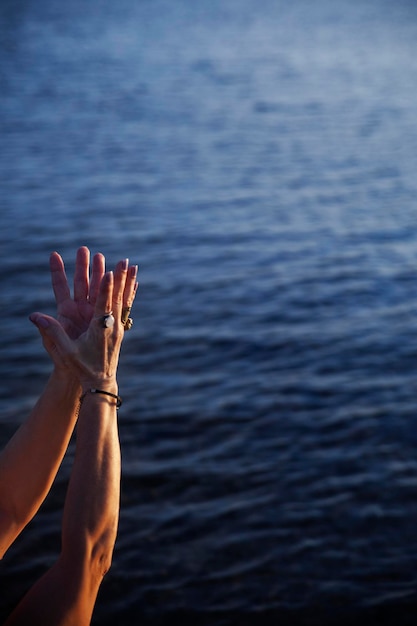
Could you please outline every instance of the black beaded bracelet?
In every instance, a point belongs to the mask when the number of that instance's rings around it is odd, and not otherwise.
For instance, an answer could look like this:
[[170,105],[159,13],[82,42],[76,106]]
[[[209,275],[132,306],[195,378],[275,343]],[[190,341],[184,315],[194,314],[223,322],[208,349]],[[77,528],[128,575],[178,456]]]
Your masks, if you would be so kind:
[[81,404],[88,392],[95,394],[96,393],[106,395],[116,399],[116,406],[117,410],[122,404],[122,398],[118,395],[102,390],[101,390],[94,388],[89,388],[80,398],[80,402]]

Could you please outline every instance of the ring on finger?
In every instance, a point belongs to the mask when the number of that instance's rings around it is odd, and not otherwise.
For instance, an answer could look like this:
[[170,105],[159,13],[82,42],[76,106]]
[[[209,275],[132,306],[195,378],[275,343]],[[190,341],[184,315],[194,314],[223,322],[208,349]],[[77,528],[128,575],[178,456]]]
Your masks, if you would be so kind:
[[121,320],[122,324],[125,326],[129,318],[129,315],[131,311],[131,307],[129,306],[127,306],[122,309]]
[[112,328],[115,322],[115,319],[111,310],[110,312],[103,315],[104,316],[99,316],[95,317],[95,319],[100,320],[103,328]]
[[126,331],[131,329],[133,325],[133,319],[130,317],[128,317],[128,318],[124,324],[124,327],[125,331]]
[[131,311],[132,306],[127,306],[122,309],[121,321],[123,326],[126,331],[131,329],[133,325],[133,320],[129,315]]

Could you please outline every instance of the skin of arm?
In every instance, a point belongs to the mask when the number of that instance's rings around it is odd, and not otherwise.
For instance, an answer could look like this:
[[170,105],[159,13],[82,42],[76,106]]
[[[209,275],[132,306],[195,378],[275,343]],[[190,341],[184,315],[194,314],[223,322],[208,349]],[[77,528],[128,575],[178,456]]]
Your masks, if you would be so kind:
[[118,439],[116,410],[114,402],[98,395],[87,394],[81,406],[77,429],[77,438],[75,458],[67,493],[64,509],[62,533],[62,548],[60,557],[50,570],[32,587],[7,621],[7,626],[25,625],[38,626],[84,626],[90,624],[93,610],[100,584],[110,566],[117,529],[118,521],[120,482],[120,452]]
[[2,557],[8,548],[36,513],[49,491],[67,449],[76,420],[76,414],[81,388],[77,379],[62,378],[58,372],[54,371],[49,380],[44,391],[27,420],[14,435],[0,456],[0,557]]
[[[124,331],[121,321],[122,306],[131,306],[137,286],[135,282],[136,270],[128,267],[127,260],[116,266],[114,281],[112,273],[106,274],[102,279],[95,309],[96,314],[85,333],[76,341],[71,340],[56,320],[35,313],[34,321],[40,330],[45,346],[55,363],[60,363],[71,375],[79,380],[83,393],[78,420],[75,458],[65,502],[62,529],[62,549],[59,559],[29,591],[7,621],[7,626],[39,625],[46,626],[87,626],[90,622],[99,586],[110,565],[118,525],[120,481],[120,449],[117,430],[116,403],[113,398],[89,392],[94,387],[117,395],[116,374],[120,348]],[[114,328],[104,329],[101,325],[100,316],[112,309],[115,320]]]
[[[76,414],[81,388],[78,378],[72,375],[60,360],[55,360],[55,367],[42,395],[25,423],[21,426],[0,455],[0,558],[35,514],[49,491],[65,453],[76,422]],[[104,274],[105,262],[103,255],[97,254],[93,258],[91,281],[89,277],[90,254],[88,248],[82,246],[77,252],[74,280],[74,298],[72,299],[62,259],[58,253],[51,253],[50,266],[52,283],[57,305],[57,319],[69,337],[76,339],[86,331],[93,315],[99,287]]]

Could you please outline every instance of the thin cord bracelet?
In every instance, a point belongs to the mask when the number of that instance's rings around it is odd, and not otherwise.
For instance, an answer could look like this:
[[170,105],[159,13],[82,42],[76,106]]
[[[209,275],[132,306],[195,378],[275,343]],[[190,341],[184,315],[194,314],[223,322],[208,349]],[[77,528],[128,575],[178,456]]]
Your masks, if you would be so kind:
[[80,398],[80,403],[83,403],[82,402],[87,394],[87,393],[91,393],[96,394],[96,393],[109,396],[115,399],[116,399],[116,406],[117,410],[122,404],[122,398],[118,395],[105,391],[94,388],[91,388],[84,392],[84,393]]

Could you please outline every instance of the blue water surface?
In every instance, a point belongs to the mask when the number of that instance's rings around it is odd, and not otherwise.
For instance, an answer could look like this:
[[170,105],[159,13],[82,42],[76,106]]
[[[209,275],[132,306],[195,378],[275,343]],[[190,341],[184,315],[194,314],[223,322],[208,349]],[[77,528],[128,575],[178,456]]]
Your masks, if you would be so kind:
[[[135,309],[135,325],[125,342],[119,382],[124,404],[119,416],[124,471],[120,530],[113,563],[99,597],[93,624],[172,624],[175,615],[185,624],[326,624],[366,616],[366,624],[414,624],[417,578],[417,229],[417,5],[411,0],[296,0],[292,3],[279,0],[131,0],[57,3],[50,0],[3,0],[0,6],[0,271],[2,326],[0,437],[3,444],[27,415],[51,369],[28,315],[34,310],[54,312],[47,257],[54,248],[62,252],[71,277],[76,248],[82,244],[105,253],[110,267],[125,255],[140,266],[140,294]],[[29,585],[54,561],[59,550],[60,520],[73,446],[45,506],[2,561],[0,613],[3,618]]]

